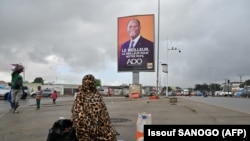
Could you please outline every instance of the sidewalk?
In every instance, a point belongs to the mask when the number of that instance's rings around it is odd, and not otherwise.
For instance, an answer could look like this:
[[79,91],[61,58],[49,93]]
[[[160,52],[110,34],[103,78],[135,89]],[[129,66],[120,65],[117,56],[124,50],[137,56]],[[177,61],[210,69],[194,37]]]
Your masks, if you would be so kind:
[[[170,103],[168,98],[162,98],[155,100],[149,100],[148,97],[137,99],[132,99],[121,97],[104,97],[104,99],[108,108],[112,122],[117,131],[121,134],[118,139],[126,141],[134,141],[135,139],[137,117],[139,112],[149,112],[152,116],[152,123],[155,124],[249,124],[250,118],[249,114],[247,114],[223,108],[189,100],[180,98],[178,98],[178,102],[174,105]],[[73,99],[66,101],[58,101],[57,104],[47,104],[42,103],[40,110],[36,110],[35,105],[31,105],[20,109],[20,113],[16,114],[10,112],[4,115],[0,119],[0,131],[1,141],[15,141],[13,140],[22,141],[46,141],[49,129],[56,120],[60,117],[71,118],[71,108],[73,103]]]

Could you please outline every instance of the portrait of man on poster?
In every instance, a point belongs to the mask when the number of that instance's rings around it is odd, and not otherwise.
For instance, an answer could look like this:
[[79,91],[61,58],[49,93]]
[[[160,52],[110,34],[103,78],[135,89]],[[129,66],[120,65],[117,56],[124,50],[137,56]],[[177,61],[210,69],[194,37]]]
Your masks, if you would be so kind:
[[121,45],[121,47],[118,62],[118,71],[125,71],[142,70],[149,71],[154,69],[154,42],[153,42],[148,39],[144,38],[141,34],[141,24],[139,19],[133,18],[128,21],[127,26],[127,32],[130,38],[125,42]]

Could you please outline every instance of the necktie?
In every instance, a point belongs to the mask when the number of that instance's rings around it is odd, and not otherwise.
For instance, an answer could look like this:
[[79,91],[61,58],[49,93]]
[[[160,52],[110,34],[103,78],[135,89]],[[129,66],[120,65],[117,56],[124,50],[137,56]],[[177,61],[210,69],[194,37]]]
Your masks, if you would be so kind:
[[134,42],[135,41],[131,41],[130,46],[129,48],[133,48]]

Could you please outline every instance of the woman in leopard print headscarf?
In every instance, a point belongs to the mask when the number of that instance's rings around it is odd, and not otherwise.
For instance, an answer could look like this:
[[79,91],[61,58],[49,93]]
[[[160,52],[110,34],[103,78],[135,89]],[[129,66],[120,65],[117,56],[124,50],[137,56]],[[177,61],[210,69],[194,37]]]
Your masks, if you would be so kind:
[[74,102],[72,109],[72,118],[73,126],[76,132],[76,134],[78,141],[116,141],[116,131],[113,129],[107,108],[101,96],[97,90],[96,87],[95,83],[95,79],[93,75],[90,74],[83,77],[82,84],[79,88],[79,91]]

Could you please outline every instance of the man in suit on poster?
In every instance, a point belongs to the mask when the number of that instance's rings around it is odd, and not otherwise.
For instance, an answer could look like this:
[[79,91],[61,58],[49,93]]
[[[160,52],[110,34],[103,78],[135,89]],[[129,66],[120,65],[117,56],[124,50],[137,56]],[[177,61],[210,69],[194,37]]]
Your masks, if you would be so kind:
[[122,44],[120,53],[119,54],[118,70],[128,71],[129,70],[153,70],[154,66],[154,43],[151,41],[145,38],[140,34],[141,26],[140,21],[137,19],[133,19],[128,22],[127,29],[127,31],[131,39]]

